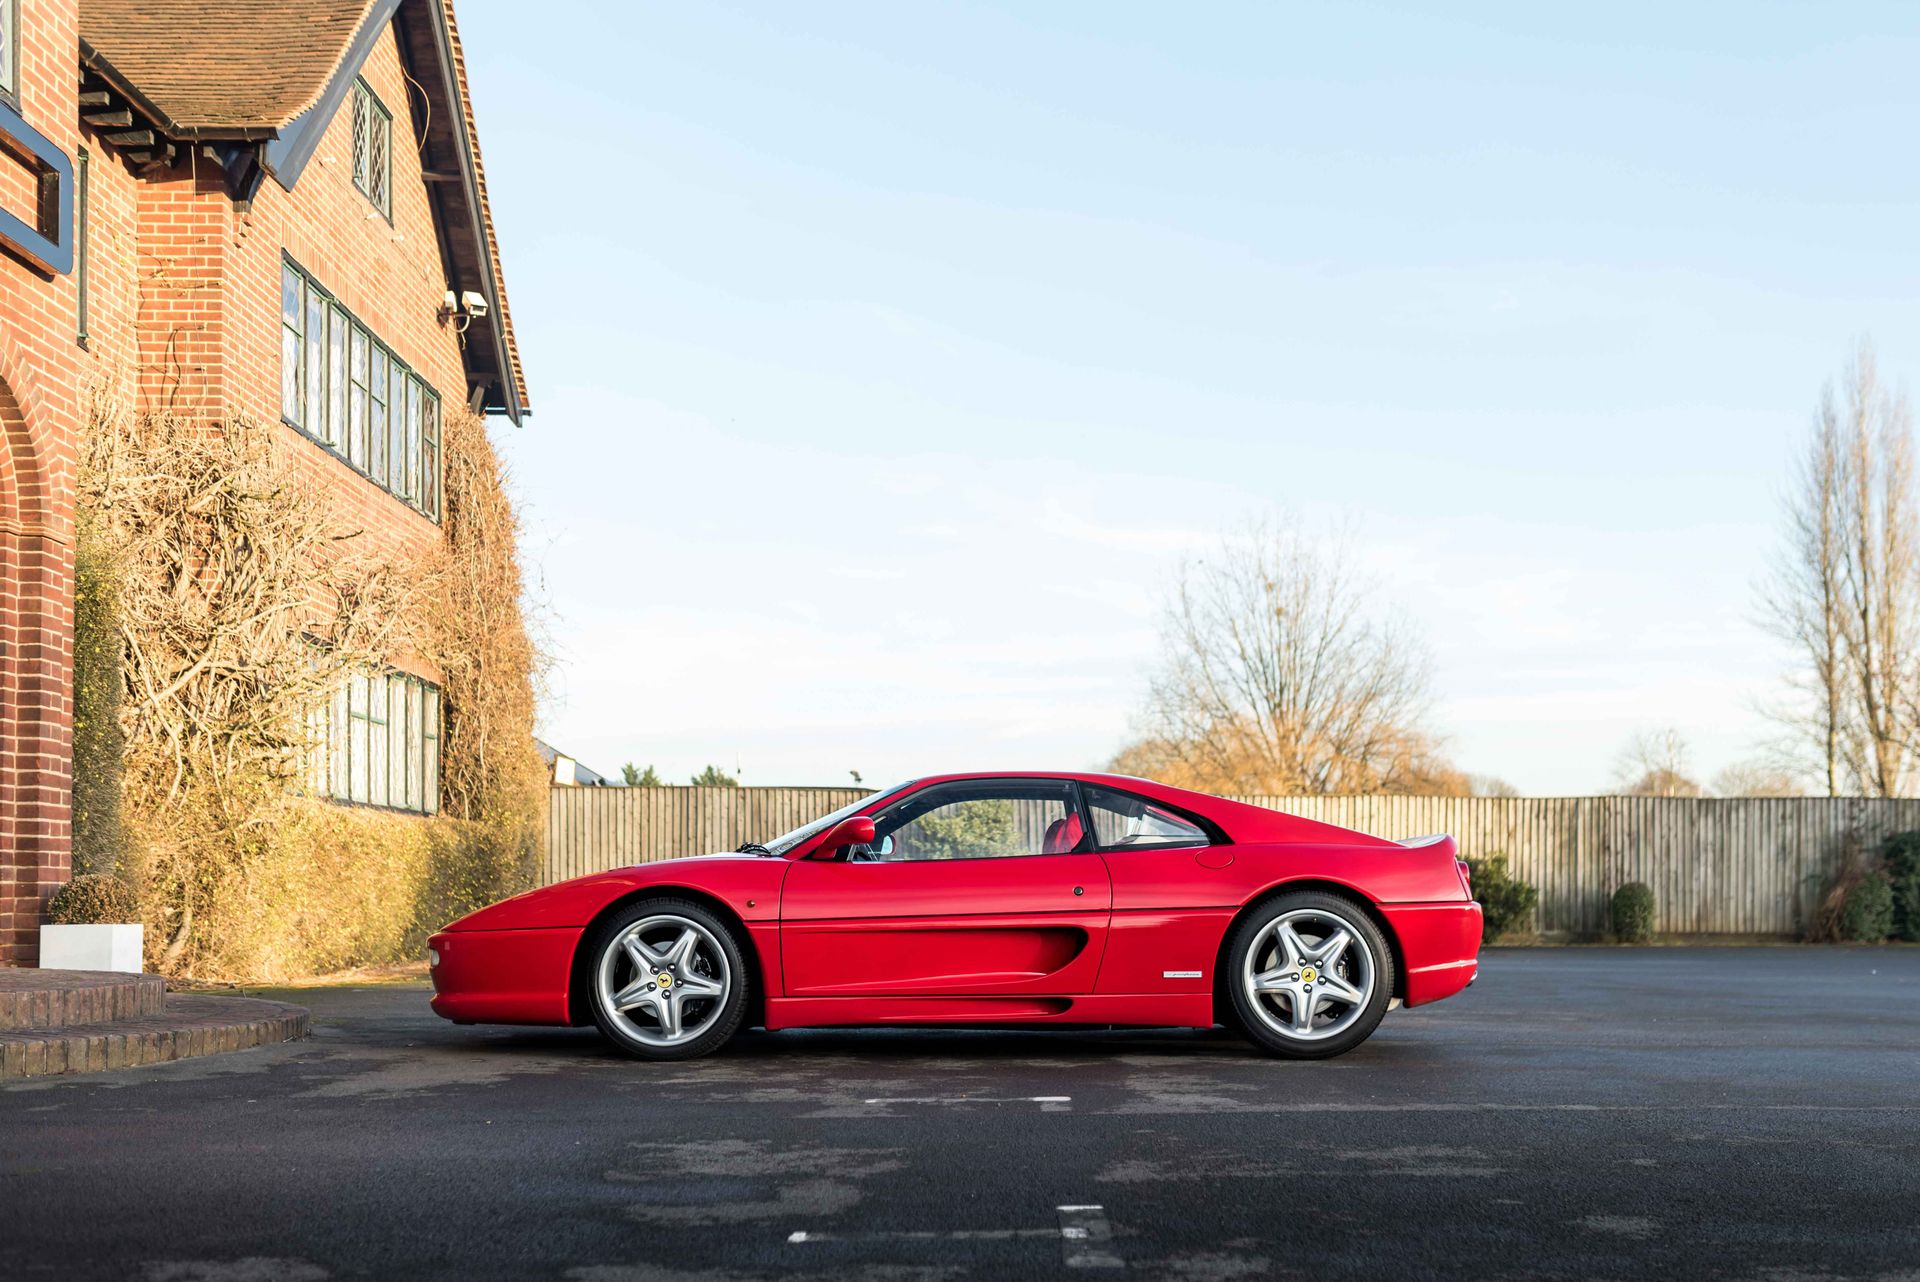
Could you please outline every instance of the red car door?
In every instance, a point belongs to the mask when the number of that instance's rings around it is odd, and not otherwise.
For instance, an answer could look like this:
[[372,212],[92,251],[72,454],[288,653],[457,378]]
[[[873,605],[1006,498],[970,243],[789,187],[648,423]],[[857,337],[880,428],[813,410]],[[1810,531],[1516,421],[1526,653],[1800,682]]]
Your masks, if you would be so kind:
[[1104,947],[1111,908],[1111,883],[1104,863],[1086,838],[1075,788],[1069,781],[1000,779],[939,783],[900,798],[875,815],[876,841],[870,857],[797,860],[783,880],[780,929],[785,992],[790,997],[1034,994],[1067,996],[1091,992]]

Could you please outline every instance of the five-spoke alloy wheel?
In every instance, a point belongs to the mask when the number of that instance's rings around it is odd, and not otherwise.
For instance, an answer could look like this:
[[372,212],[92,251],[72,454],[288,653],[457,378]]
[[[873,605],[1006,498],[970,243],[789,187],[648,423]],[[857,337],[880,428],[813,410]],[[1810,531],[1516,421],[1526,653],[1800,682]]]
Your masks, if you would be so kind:
[[1355,902],[1322,892],[1298,892],[1271,899],[1239,924],[1229,945],[1227,977],[1233,1005],[1245,1032],[1267,1051],[1290,1058],[1329,1058],[1351,1049],[1369,1036],[1385,1013],[1394,987],[1393,957],[1377,925]]
[[617,913],[596,930],[589,986],[594,1022],[619,1048],[639,1058],[662,1060],[693,1058],[716,1050],[738,1029],[745,1013],[749,972],[739,946],[726,926],[704,907],[684,900],[657,899],[638,902]]

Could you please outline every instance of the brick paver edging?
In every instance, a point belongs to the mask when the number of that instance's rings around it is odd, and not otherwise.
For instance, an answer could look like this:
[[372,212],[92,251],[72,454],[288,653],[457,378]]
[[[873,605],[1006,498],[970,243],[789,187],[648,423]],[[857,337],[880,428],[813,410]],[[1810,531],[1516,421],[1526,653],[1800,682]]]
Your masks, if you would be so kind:
[[309,1026],[309,1011],[296,1005],[251,998],[173,993],[167,998],[163,1014],[68,1027],[0,1030],[0,1083],[25,1077],[113,1070],[249,1048],[305,1037]]
[[165,980],[158,975],[92,971],[0,968],[0,1032],[97,1024],[112,1021],[159,1016],[164,1012]]

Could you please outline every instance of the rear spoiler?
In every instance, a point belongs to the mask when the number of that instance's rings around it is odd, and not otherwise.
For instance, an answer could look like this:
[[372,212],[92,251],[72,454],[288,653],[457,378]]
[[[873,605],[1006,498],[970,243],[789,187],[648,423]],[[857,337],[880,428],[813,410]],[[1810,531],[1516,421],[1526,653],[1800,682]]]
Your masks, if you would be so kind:
[[1469,865],[1459,856],[1457,846],[1453,838],[1447,834],[1433,834],[1419,837],[1400,839],[1395,843],[1406,849],[1423,851],[1434,850],[1442,854],[1453,863],[1465,898],[1469,900],[1474,899]]

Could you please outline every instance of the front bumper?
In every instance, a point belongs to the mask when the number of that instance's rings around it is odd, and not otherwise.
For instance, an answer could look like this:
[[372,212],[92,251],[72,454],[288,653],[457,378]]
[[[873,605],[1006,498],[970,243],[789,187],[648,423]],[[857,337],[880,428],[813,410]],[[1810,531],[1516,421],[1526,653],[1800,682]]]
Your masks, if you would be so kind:
[[1445,998],[1460,992],[1477,978],[1478,956],[1483,926],[1481,906],[1475,901],[1424,904],[1379,905],[1400,943],[1406,973],[1404,980],[1405,1006],[1417,1006]]
[[436,962],[429,968],[436,992],[430,1003],[434,1013],[457,1023],[569,1025],[569,980],[581,929],[572,927],[555,929],[442,931],[428,941]]

